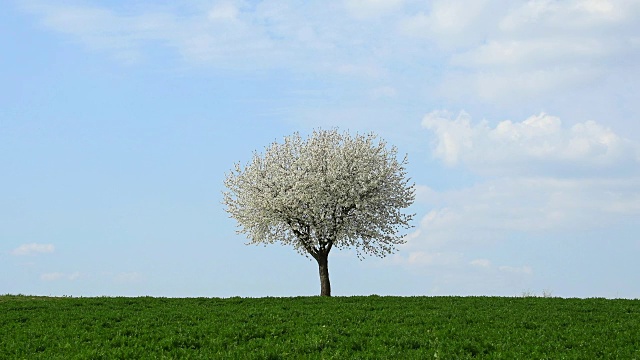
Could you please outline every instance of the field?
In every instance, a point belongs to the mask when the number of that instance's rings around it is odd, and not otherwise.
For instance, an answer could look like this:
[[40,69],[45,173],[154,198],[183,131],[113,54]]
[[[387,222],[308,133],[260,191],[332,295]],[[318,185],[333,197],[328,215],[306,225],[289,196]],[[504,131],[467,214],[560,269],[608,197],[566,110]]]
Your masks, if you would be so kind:
[[0,359],[260,359],[300,358],[323,359],[454,359],[477,358],[512,359],[578,359],[597,358],[640,359],[640,300],[477,297],[370,297],[228,298],[194,298],[178,299],[145,297],[133,298],[63,298],[0,295]]

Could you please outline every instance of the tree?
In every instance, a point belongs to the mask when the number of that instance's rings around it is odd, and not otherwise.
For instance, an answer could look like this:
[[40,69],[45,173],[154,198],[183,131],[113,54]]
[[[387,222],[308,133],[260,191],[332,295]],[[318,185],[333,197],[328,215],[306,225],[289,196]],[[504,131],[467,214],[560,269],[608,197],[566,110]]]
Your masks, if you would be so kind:
[[382,257],[395,251],[397,245],[405,243],[404,235],[396,235],[399,227],[408,228],[414,214],[403,214],[400,210],[411,205],[415,197],[413,184],[409,184],[405,169],[407,157],[398,162],[396,147],[388,148],[386,142],[377,138],[375,134],[351,136],[334,130],[316,130],[304,141],[298,133],[285,137],[283,144],[275,142],[266,148],[264,155],[254,152],[253,157],[243,169],[238,162],[223,182],[228,189],[223,194],[226,210],[238,223],[238,234],[246,234],[250,240],[247,244],[267,244],[280,243],[293,246],[300,254],[313,257],[318,262],[322,296],[331,296],[328,266],[328,257],[332,248],[355,248],[358,257],[362,259],[364,254]]

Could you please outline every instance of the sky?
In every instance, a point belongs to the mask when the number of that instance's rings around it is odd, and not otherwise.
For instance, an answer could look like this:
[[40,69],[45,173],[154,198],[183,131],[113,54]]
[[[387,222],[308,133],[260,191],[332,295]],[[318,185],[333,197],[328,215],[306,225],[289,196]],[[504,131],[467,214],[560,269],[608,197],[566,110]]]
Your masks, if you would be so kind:
[[8,0],[0,9],[0,294],[71,296],[251,297],[319,295],[318,265],[285,246],[248,246],[222,205],[223,179],[236,162],[245,164],[256,151],[297,131],[303,134],[334,127],[354,134],[374,132],[409,158],[408,174],[416,185],[415,219],[398,251],[384,258],[369,257],[359,261],[354,250],[332,251],[329,261],[333,295],[470,296],[519,296],[526,294],[578,297],[640,298],[640,72],[640,2],[633,0],[451,0],[235,1],[182,1]]

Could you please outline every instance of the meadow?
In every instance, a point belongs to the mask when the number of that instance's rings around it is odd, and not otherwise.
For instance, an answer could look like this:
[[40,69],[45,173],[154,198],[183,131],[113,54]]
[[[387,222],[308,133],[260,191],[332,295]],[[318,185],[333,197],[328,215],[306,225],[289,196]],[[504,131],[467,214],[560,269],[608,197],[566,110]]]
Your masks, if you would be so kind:
[[97,297],[93,298],[41,297],[6,295],[0,297],[0,359],[278,359],[297,358],[320,359],[462,359],[476,358],[497,359],[640,359],[640,300],[574,299],[526,297],[332,297],[260,298],[207,298]]

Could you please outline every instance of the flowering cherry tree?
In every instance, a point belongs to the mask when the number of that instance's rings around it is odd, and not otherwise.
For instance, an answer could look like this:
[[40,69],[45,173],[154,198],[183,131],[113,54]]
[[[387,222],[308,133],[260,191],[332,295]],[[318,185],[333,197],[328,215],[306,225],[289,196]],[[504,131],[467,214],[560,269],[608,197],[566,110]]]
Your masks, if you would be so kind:
[[284,138],[284,143],[274,143],[267,147],[264,154],[254,153],[253,158],[244,168],[238,163],[226,177],[224,183],[228,190],[223,193],[226,210],[238,223],[238,234],[245,234],[250,240],[247,244],[267,244],[280,243],[293,246],[299,253],[312,257],[318,262],[322,296],[331,296],[328,266],[328,256],[332,248],[354,248],[359,258],[366,254],[382,257],[395,251],[396,246],[405,242],[404,235],[397,235],[399,228],[409,229],[413,214],[403,214],[401,210],[411,205],[414,199],[414,185],[409,183],[405,169],[407,158],[397,161],[397,148],[388,146],[374,134],[353,136],[333,130],[315,130],[309,138],[304,139],[297,133]]

